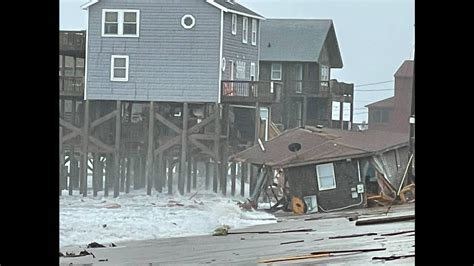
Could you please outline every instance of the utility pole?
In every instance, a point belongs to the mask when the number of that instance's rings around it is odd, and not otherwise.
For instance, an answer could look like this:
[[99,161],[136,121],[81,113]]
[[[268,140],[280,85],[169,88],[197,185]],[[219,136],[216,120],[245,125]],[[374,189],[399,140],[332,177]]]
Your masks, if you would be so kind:
[[415,54],[414,56],[413,72],[412,89],[411,110],[411,114],[409,119],[410,127],[409,151],[410,157],[413,156],[412,162],[409,166],[409,174],[411,181],[414,181],[415,172],[413,168],[411,167],[414,165],[415,157]]

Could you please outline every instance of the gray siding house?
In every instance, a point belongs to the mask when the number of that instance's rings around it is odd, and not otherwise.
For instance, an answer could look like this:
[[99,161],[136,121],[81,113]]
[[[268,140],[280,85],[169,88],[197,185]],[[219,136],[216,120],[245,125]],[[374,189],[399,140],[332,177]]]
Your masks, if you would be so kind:
[[333,21],[329,19],[269,19],[262,22],[261,31],[262,39],[260,43],[260,81],[267,81],[280,82],[284,85],[281,94],[281,101],[272,105],[272,121],[286,129],[308,125],[314,126],[321,125],[328,127],[347,128],[347,122],[341,126],[340,121],[332,121],[332,102],[343,102],[350,103],[352,108],[352,88],[331,79],[331,68],[342,68],[343,64],[334,26]]
[[263,17],[233,1],[227,0],[162,0],[158,1],[138,0],[93,0],[83,5],[88,13],[87,45],[86,58],[86,78],[85,99],[90,100],[153,101],[162,102],[185,102],[208,103],[221,101],[221,81],[226,79],[233,80],[250,80],[258,75],[259,37],[259,22]]

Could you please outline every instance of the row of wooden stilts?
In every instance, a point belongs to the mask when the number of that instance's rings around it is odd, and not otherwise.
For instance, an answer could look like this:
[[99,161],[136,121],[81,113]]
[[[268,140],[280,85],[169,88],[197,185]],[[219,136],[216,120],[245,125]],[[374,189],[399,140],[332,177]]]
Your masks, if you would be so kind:
[[[146,166],[146,158],[140,157],[129,157],[120,159],[119,172],[119,176],[114,176],[114,154],[104,154],[92,153],[88,161],[88,176],[84,179],[80,177],[81,159],[76,157],[79,154],[67,153],[64,158],[65,163],[60,180],[60,195],[66,191],[72,196],[75,190],[84,195],[88,195],[88,180],[92,182],[92,196],[98,196],[99,191],[103,191],[103,196],[108,197],[112,192],[114,197],[118,197],[122,193],[128,193],[132,190],[142,189],[146,188],[148,196],[154,193],[165,193],[172,194],[179,190],[176,181],[181,166],[179,160],[171,158],[161,158],[154,164],[151,177],[148,181],[145,174]],[[237,180],[240,180],[240,195],[243,197],[252,193],[255,187],[256,179],[255,177],[256,171],[255,167],[245,163],[228,163],[226,173],[221,180],[214,172],[214,162],[205,162],[189,158],[184,166],[188,170],[185,179],[185,193],[191,193],[200,189],[211,190],[211,183],[213,192],[220,192],[225,196],[227,193],[227,184],[230,179],[230,195],[235,196],[237,189]],[[245,185],[249,183],[249,191],[245,194]]]

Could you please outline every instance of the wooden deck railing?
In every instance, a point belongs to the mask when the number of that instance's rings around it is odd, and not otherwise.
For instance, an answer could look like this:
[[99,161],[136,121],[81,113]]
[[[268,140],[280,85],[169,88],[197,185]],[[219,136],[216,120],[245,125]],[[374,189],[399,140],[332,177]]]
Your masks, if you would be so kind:
[[282,88],[282,83],[270,81],[246,81],[224,80],[221,87],[222,91],[221,90],[222,101],[225,102],[256,102],[256,101],[268,103],[278,102]]
[[60,95],[69,96],[82,96],[84,92],[84,77],[61,76],[60,76],[59,79],[59,87]]

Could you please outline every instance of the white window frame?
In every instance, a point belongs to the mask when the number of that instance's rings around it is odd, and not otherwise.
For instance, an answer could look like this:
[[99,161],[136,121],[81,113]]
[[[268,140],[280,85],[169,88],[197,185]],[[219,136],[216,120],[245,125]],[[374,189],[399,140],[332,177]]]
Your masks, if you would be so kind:
[[[334,164],[332,163],[325,163],[327,164],[322,164],[316,165],[317,178],[318,188],[319,191],[327,190],[331,189],[335,189],[336,187],[336,181],[334,169]],[[334,185],[329,187],[321,187],[320,175],[319,171],[319,167],[325,166],[329,165],[332,167],[332,176]]]
[[[111,58],[111,66],[110,75],[111,81],[126,82],[128,82],[129,74],[129,56],[127,55],[112,55]],[[116,58],[123,58],[126,60],[125,65],[125,78],[118,78],[114,77],[114,70],[115,68],[114,63]]]
[[[282,79],[282,64],[280,63],[272,63],[271,66],[271,80],[276,80],[281,81]],[[274,76],[274,72],[278,72],[280,73],[280,77],[279,78],[275,78]],[[274,67],[275,66],[278,65],[280,66],[280,69],[279,70],[275,70]]]
[[251,42],[253,46],[256,46],[257,42],[257,21],[256,19],[252,19],[252,25]]
[[329,66],[325,65],[320,65],[320,80],[323,81],[329,81]]
[[247,17],[243,17],[243,23],[242,38],[242,42],[246,44],[248,43],[248,19]]
[[251,81],[253,76],[255,78],[252,80],[256,81],[256,64],[253,62],[251,62],[250,69],[250,79]]
[[236,35],[237,33],[237,14],[232,14],[232,35]]
[[[139,37],[140,25],[140,10],[134,9],[102,9],[102,27],[101,36],[104,37],[130,37],[135,38]],[[118,27],[117,34],[105,34],[105,16],[107,12],[116,12],[117,14]],[[123,34],[124,17],[124,13],[127,13],[125,12],[136,13],[136,34]]]
[[[187,14],[183,16],[181,20],[181,24],[184,29],[192,29],[195,25],[195,20],[194,16],[190,15],[191,14]],[[188,18],[190,18],[192,20],[192,24],[188,26],[188,25],[185,24],[185,20]]]

